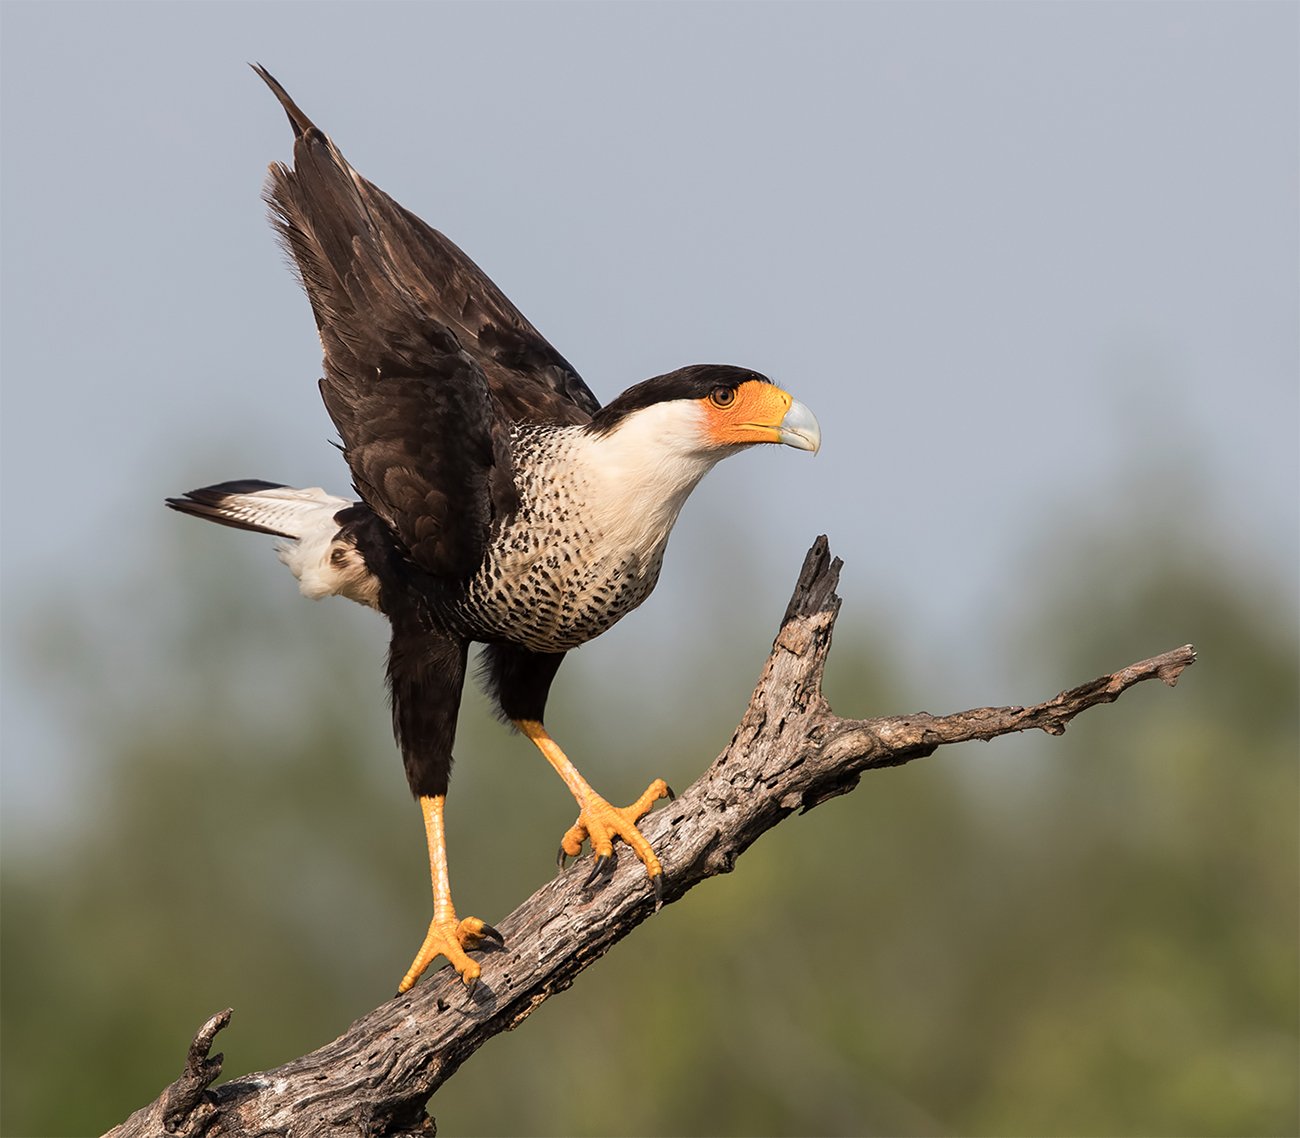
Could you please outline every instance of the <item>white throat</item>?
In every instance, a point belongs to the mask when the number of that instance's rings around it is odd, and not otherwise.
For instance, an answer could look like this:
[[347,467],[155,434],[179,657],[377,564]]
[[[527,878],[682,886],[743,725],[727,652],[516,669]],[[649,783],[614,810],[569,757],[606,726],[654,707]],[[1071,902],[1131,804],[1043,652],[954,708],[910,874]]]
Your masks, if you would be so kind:
[[591,527],[602,532],[604,541],[645,556],[662,549],[689,494],[714,465],[732,449],[707,445],[703,411],[692,401],[670,401],[637,410],[606,435],[583,434],[574,456],[581,461]]

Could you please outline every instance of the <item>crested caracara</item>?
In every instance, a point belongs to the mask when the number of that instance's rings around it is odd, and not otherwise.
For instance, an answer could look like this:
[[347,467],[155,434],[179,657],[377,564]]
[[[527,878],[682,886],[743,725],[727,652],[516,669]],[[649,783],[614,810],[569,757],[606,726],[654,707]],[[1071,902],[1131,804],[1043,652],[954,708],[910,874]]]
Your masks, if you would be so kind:
[[610,862],[613,839],[625,841],[643,864],[658,896],[663,867],[635,824],[668,789],[657,779],[631,807],[615,808],[592,789],[542,725],[549,687],[566,652],[599,635],[647,598],[655,585],[670,532],[688,495],[716,462],[753,444],[778,443],[816,452],[821,436],[813,414],[761,374],[736,366],[694,365],[638,383],[603,407],[576,372],[462,251],[358,174],[268,72],[255,68],[287,112],[295,136],[292,168],[273,164],[265,197],[307,294],[324,350],[323,401],[338,431],[358,501],[262,481],[226,481],[167,501],[183,513],[278,537],[278,552],[308,597],[342,595],[384,613],[392,626],[387,668],[394,727],[410,787],[423,812],[433,887],[433,917],[423,944],[398,989],[407,991],[437,955],[444,955],[471,986],[481,969],[466,951],[500,934],[477,917],[457,918],[449,889],[443,814],[468,648],[482,643],[482,679],[498,710],[536,745],[577,799],[579,817],[562,839],[561,855],[576,855],[588,840],[596,857],[590,881]]

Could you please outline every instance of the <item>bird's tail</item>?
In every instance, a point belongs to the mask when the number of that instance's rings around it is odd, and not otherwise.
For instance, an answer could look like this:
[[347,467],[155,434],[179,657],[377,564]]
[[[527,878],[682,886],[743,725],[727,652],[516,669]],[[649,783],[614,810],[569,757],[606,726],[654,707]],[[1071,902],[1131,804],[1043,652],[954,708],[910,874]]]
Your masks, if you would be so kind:
[[167,498],[166,504],[177,511],[236,528],[297,540],[317,531],[338,512],[353,505],[352,501],[331,495],[319,488],[299,489],[260,480],[241,480],[222,483],[190,491],[180,498]]

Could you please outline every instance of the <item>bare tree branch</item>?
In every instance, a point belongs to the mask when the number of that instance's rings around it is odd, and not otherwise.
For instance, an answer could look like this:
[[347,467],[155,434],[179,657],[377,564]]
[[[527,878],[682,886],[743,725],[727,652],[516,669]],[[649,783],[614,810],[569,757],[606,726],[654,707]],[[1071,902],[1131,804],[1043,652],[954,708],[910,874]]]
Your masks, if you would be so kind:
[[[215,1033],[230,1019],[229,1010],[205,1023],[191,1047],[184,1074],[154,1102],[109,1133],[115,1138],[143,1135],[399,1135],[432,1133],[424,1108],[430,1096],[490,1037],[517,1025],[656,910],[642,867],[632,858],[624,858],[609,878],[584,889],[588,867],[581,863],[538,891],[499,925],[507,946],[483,957],[483,978],[471,995],[447,967],[409,993],[379,1006],[331,1043],[268,1072],[249,1074],[208,1090],[220,1072],[221,1056],[206,1058]],[[1196,655],[1187,645],[1067,691],[1033,707],[980,708],[940,717],[924,713],[864,720],[838,718],[821,695],[821,680],[841,599],[834,593],[841,565],[820,537],[809,552],[776,640],[749,705],[728,747],[683,795],[645,820],[642,828],[666,867],[663,903],[670,903],[707,878],[727,871],[754,840],[788,816],[852,789],[866,770],[902,764],[929,755],[939,746],[1033,729],[1059,736],[1074,716],[1152,677],[1172,686]]]
[[105,1138],[126,1138],[133,1135],[159,1135],[164,1134],[201,1135],[215,1118],[216,1110],[206,1089],[220,1076],[224,1055],[210,1056],[210,1049],[217,1033],[229,1023],[234,1010],[227,1009],[209,1018],[202,1026],[191,1043],[182,1075],[152,1103],[132,1114],[125,1122],[109,1131]]

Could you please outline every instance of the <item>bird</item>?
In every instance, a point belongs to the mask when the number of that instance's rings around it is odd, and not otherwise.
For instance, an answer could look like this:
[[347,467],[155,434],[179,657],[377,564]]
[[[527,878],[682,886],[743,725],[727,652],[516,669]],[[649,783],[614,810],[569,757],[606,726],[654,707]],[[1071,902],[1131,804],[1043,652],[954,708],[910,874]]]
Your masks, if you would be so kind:
[[618,839],[642,862],[657,904],[662,903],[663,866],[636,823],[672,791],[658,778],[628,807],[615,807],[592,788],[544,726],[548,693],[565,654],[603,633],[647,598],[657,582],[670,533],[689,494],[717,461],[757,444],[782,444],[815,454],[822,438],[814,414],[766,376],[738,365],[694,364],[637,383],[603,406],[576,371],[463,251],[358,173],[263,66],[251,65],[283,107],[293,132],[292,165],[272,163],[264,192],[271,219],[309,301],[324,354],[319,391],[340,439],[355,498],[256,479],[221,482],[166,499],[166,505],[189,516],[276,537],[276,551],[307,597],[341,596],[380,612],[390,623],[387,680],[394,733],[412,795],[422,809],[434,908],[426,936],[397,990],[406,994],[439,955],[472,991],[482,969],[470,952],[504,943],[499,931],[477,917],[457,917],[450,887],[444,821],[456,723],[471,647],[479,645],[479,677],[499,718],[530,740],[571,791],[580,812],[560,841],[560,865],[590,844],[594,860],[586,885],[609,873]]

